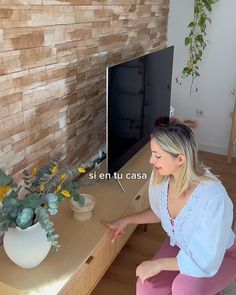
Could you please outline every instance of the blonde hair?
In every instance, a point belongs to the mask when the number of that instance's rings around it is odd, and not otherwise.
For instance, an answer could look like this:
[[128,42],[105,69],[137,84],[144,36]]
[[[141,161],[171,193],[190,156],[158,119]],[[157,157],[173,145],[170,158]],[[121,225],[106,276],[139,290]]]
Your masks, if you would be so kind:
[[[210,181],[220,181],[213,175],[206,175],[206,171],[207,167],[202,164],[198,159],[198,148],[196,140],[194,135],[191,129],[185,125],[181,124],[173,124],[169,124],[161,125],[157,127],[151,135],[151,139],[155,139],[162,149],[167,152],[171,155],[176,158],[180,155],[184,155],[185,161],[180,172],[180,176],[174,186],[175,193],[179,197],[187,190],[190,184],[196,184],[203,180]],[[170,176],[163,176],[159,174],[155,169],[154,171],[153,180],[153,184],[160,184],[167,180]]]

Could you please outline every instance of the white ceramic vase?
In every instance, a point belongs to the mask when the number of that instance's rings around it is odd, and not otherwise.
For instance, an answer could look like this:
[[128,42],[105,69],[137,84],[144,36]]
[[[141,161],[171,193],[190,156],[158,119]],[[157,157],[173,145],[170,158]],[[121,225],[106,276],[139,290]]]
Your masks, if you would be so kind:
[[83,221],[88,220],[92,217],[93,213],[92,211],[95,205],[95,197],[89,194],[80,194],[84,196],[85,200],[85,204],[82,206],[79,205],[78,202],[74,201],[72,197],[71,200],[71,208],[73,212],[73,216],[76,220]]
[[23,268],[28,269],[33,268],[37,266],[44,260],[48,253],[51,247],[51,243],[47,241],[45,230],[41,226],[39,223],[37,223],[23,230],[18,227],[14,228],[9,228],[5,234],[3,239],[3,243],[4,249],[7,255],[14,263]]

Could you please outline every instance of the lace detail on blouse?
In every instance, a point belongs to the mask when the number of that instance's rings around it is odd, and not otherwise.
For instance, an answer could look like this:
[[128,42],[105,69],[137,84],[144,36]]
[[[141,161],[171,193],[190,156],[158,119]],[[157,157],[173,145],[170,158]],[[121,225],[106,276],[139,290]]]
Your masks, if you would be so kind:
[[[161,196],[162,207],[164,210],[163,214],[168,220],[167,224],[169,224],[167,233],[169,234],[170,238],[171,245],[176,245],[176,243],[179,247],[184,246],[186,246],[186,242],[183,237],[182,231],[185,223],[188,219],[189,216],[199,200],[201,196],[200,192],[199,194],[199,188],[207,181],[201,181],[194,190],[184,206],[182,208],[176,218],[171,218],[168,209],[168,194],[169,180],[167,180],[165,184],[164,186],[163,184],[163,190]],[[176,235],[179,237],[178,242],[176,239]]]

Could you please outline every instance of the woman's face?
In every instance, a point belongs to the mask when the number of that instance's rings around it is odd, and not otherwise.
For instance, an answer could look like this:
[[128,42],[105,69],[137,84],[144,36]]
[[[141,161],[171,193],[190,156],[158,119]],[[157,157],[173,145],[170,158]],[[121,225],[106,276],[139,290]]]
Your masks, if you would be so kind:
[[152,154],[150,159],[150,163],[153,165],[157,172],[161,174],[163,176],[167,176],[171,175],[175,176],[178,172],[180,168],[183,163],[183,156],[181,155],[174,157],[170,154],[162,149],[158,143],[157,140],[153,139],[151,141],[151,150]]

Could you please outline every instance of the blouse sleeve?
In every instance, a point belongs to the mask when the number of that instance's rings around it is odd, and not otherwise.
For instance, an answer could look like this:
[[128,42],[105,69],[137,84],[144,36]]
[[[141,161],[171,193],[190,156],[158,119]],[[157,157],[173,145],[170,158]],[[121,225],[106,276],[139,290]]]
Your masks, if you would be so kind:
[[212,194],[209,198],[205,196],[208,200],[205,207],[199,226],[192,235],[185,249],[181,249],[178,254],[177,257],[180,273],[183,274],[195,277],[211,277],[215,275],[219,269],[224,257],[230,235],[233,218],[233,205],[225,190],[217,188],[215,192],[212,191],[208,192]]

